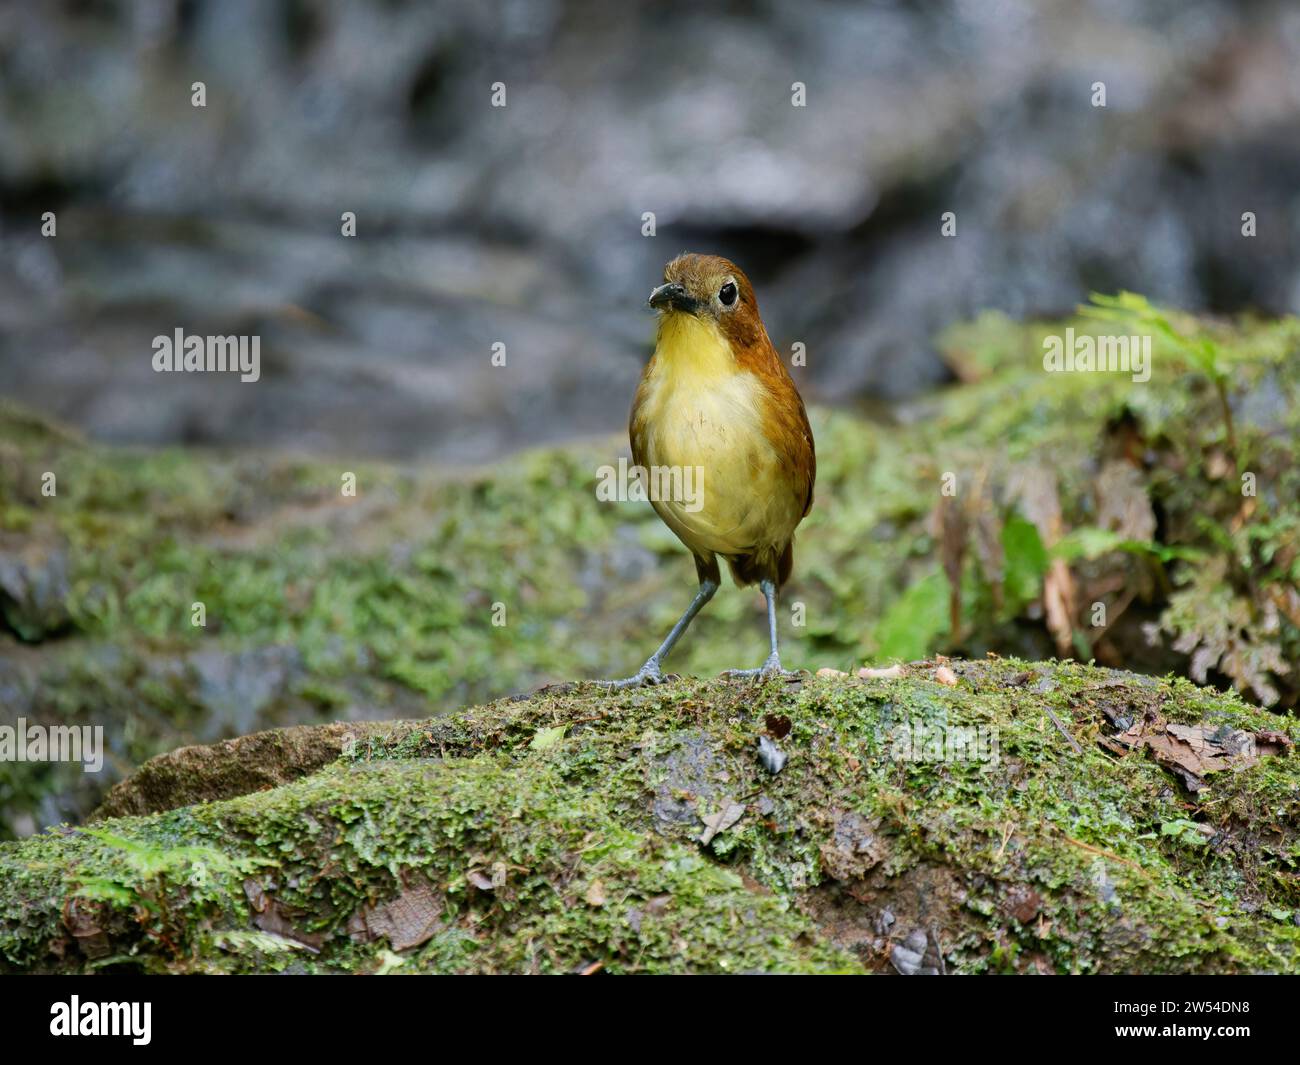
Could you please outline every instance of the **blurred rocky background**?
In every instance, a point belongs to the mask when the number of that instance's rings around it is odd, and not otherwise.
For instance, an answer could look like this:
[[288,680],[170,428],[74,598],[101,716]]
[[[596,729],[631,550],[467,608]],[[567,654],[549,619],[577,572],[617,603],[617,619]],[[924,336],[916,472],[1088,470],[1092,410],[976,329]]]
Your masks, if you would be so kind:
[[[944,325],[990,307],[1019,316],[1062,314],[1095,290],[1132,289],[1191,310],[1284,312],[1300,305],[1300,9],[1285,1],[955,0],[944,3],[591,3],[358,0],[89,0],[0,4],[0,392],[110,442],[204,444],[478,464],[520,446],[619,428],[653,328],[641,306],[664,261],[685,248],[730,253],[752,273],[777,347],[806,344],[801,383],[813,399],[844,404],[909,397],[946,379],[932,340]],[[259,385],[151,372],[151,338],[179,327],[191,333],[260,333],[264,374]],[[958,238],[940,236],[942,212],[957,213]],[[40,236],[42,212],[57,212],[57,238]],[[1242,212],[1256,212],[1258,236],[1241,237]],[[356,212],[357,237],[340,235],[342,212]],[[194,81],[206,83],[207,107],[190,105]],[[806,84],[806,108],[791,106],[793,82]],[[505,83],[507,107],[491,107],[493,83]],[[491,366],[493,343],[506,344],[507,367]],[[645,211],[656,214],[657,236],[641,236]],[[1105,82],[1106,107],[1092,107],[1093,83]]]

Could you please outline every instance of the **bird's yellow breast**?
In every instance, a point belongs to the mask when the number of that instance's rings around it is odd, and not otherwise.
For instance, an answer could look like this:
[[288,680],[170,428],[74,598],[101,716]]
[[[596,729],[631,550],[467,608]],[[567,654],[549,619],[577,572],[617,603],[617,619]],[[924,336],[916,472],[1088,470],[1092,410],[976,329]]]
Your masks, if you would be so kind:
[[744,553],[788,537],[802,514],[781,474],[779,458],[762,428],[767,395],[760,377],[737,364],[728,341],[714,323],[688,314],[669,314],[662,320],[655,353],[643,380],[632,427],[635,459],[645,466],[697,467],[702,488],[699,509],[690,510],[678,500],[655,501],[656,511],[692,550],[730,555]]

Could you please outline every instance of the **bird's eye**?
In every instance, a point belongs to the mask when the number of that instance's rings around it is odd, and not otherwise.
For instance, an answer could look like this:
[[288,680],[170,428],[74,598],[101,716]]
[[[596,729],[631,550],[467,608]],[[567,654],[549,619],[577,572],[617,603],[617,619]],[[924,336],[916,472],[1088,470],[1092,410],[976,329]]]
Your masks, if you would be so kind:
[[735,303],[738,293],[736,283],[728,281],[719,290],[718,297],[721,303],[725,306],[730,306]]

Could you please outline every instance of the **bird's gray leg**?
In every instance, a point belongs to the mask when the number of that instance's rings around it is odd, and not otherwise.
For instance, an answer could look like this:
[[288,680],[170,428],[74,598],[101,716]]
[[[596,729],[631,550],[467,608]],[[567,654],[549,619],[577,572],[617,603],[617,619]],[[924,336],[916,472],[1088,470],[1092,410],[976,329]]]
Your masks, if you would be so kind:
[[662,642],[659,647],[633,676],[620,680],[597,682],[615,688],[627,688],[662,683],[665,679],[661,669],[661,663],[698,613],[713,596],[719,587],[718,580],[706,578],[701,580],[696,596]]
[[765,596],[767,605],[770,645],[770,654],[764,665],[757,669],[727,671],[728,676],[744,677],[749,676],[794,676],[795,672],[782,669],[779,655],[776,605],[777,591],[773,581],[765,579],[759,582]]
[[764,671],[781,671],[781,666],[778,647],[778,632],[776,606],[777,592],[773,582],[769,580],[763,580],[760,585],[766,598],[768,613],[770,648],[770,655],[764,666]]

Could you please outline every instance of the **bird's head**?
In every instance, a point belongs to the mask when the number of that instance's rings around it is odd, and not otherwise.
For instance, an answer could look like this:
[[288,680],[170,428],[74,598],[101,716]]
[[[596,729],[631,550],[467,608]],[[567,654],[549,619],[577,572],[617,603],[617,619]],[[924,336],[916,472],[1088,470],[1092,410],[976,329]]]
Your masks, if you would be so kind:
[[752,287],[744,272],[732,262],[720,256],[684,252],[666,265],[662,283],[651,292],[648,305],[664,316],[690,315],[715,324],[724,335],[738,343],[747,343],[763,329]]

